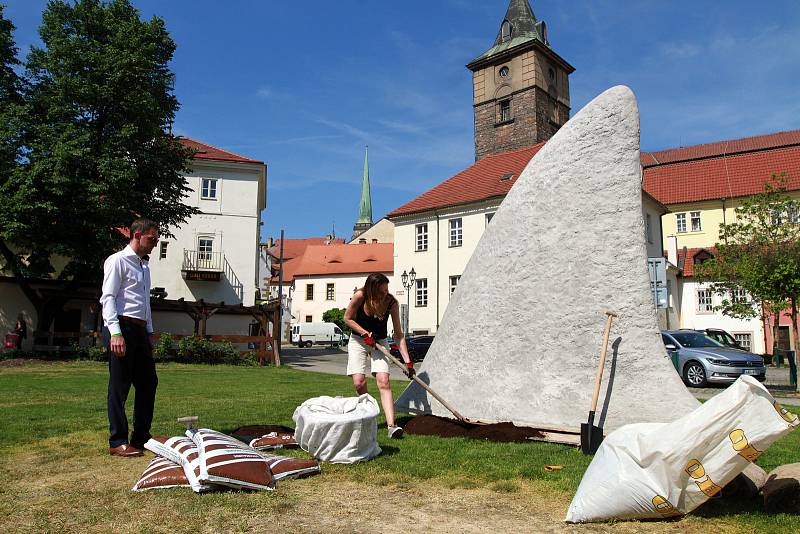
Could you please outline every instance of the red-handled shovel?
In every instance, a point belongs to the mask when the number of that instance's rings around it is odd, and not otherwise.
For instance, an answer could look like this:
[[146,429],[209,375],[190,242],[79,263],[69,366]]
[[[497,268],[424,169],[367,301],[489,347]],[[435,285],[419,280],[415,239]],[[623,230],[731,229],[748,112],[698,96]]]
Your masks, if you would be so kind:
[[581,424],[581,448],[583,453],[588,455],[596,452],[603,440],[603,431],[602,427],[594,425],[595,412],[599,395],[600,386],[605,362],[612,321],[617,315],[610,311],[606,311],[607,319],[595,382],[593,396],[587,424]]

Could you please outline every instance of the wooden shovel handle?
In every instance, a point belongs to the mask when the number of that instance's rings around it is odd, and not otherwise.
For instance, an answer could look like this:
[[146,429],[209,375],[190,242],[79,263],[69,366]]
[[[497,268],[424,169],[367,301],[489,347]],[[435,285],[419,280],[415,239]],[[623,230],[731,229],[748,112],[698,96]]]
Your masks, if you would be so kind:
[[610,311],[606,311],[607,318],[602,345],[594,387],[594,389],[591,406],[591,412],[595,412],[599,395],[600,386],[606,357],[609,337],[613,318],[618,316],[616,314]]
[[[466,419],[457,411],[435,392],[423,381],[415,375],[412,379],[429,393],[461,422],[466,422]],[[379,343],[376,343],[376,347],[393,363],[405,372],[407,368],[388,351],[384,346]]]

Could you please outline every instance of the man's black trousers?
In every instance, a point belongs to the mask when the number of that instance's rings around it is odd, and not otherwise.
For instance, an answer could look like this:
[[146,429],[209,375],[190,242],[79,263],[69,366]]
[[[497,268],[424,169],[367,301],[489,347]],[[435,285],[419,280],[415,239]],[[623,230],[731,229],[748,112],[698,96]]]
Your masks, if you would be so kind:
[[[117,357],[110,349],[110,333],[106,327],[103,331],[103,340],[109,357],[108,414],[110,435],[109,446],[113,448],[126,443],[141,448],[151,436],[150,432],[153,415],[156,391],[158,382],[148,333],[145,326],[140,326],[127,322],[120,321],[121,332],[125,341],[126,351],[124,357]],[[133,431],[128,440],[128,423],[125,411],[125,404],[132,384],[135,389],[135,395],[133,419]]]

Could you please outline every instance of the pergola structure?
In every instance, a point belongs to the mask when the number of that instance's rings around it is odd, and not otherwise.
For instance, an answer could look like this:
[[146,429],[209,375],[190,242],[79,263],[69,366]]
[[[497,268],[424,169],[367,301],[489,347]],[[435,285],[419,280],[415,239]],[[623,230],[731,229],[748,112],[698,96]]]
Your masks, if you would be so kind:
[[[204,337],[212,341],[228,341],[232,343],[256,343],[261,345],[257,350],[259,361],[263,366],[265,359],[269,359],[277,366],[281,365],[278,345],[273,341],[279,337],[280,320],[279,322],[280,307],[278,299],[274,299],[264,304],[257,304],[253,306],[246,306],[242,304],[210,303],[201,299],[195,302],[186,301],[182,298],[177,300],[157,299],[151,299],[151,307],[152,311],[177,312],[184,312],[194,320],[194,335]],[[249,315],[259,324],[258,335],[206,335],[208,318],[219,312],[232,315]]]

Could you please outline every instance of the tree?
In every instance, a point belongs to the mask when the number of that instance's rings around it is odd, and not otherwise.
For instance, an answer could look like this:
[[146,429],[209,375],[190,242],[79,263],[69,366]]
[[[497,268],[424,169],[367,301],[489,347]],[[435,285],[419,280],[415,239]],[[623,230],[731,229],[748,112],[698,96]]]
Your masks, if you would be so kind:
[[20,139],[19,118],[20,106],[22,102],[20,91],[20,80],[14,69],[18,66],[17,51],[13,37],[14,25],[4,17],[4,6],[0,4],[0,192],[4,189],[16,167],[21,146]]
[[342,331],[345,335],[350,336],[351,330],[346,324],[344,320],[344,314],[347,309],[341,308],[333,308],[324,312],[322,317],[324,322],[331,322],[336,324]]
[[[748,198],[735,210],[736,216],[734,222],[720,225],[720,243],[716,244],[717,254],[715,258],[695,267],[700,278],[711,282],[711,288],[725,298],[718,308],[726,315],[739,318],[756,317],[760,312],[780,314],[788,308],[791,316],[794,343],[793,350],[797,351],[798,329],[798,306],[800,302],[800,203],[787,195],[785,175],[774,175],[765,185],[763,192]],[[741,294],[736,292],[745,292],[750,299],[743,299]]]
[[[64,304],[65,298],[47,299],[31,287],[31,279],[54,276],[63,281],[66,294],[83,282],[99,283],[103,259],[126,242],[119,229],[127,227],[133,218],[143,215],[158,222],[164,235],[198,211],[181,202],[188,192],[184,176],[191,155],[169,131],[179,105],[173,93],[174,77],[168,66],[176,47],[160,18],[143,21],[129,0],[79,0],[73,4],[58,0],[48,2],[40,29],[43,48],[33,47],[25,64],[24,110],[21,128],[23,155],[3,190],[5,207],[0,213],[0,253],[38,314],[37,330],[48,330],[55,311]],[[55,271],[53,258],[65,258],[63,268]]]

